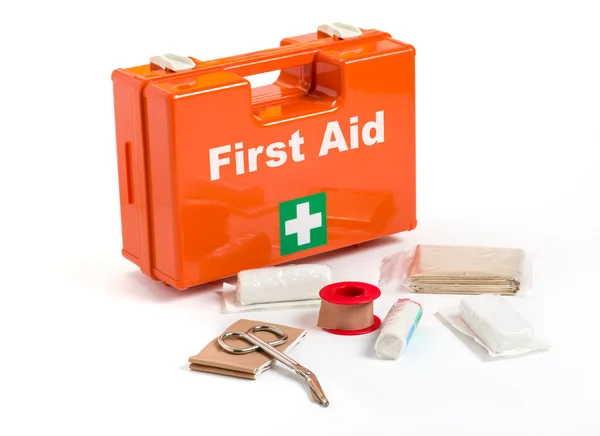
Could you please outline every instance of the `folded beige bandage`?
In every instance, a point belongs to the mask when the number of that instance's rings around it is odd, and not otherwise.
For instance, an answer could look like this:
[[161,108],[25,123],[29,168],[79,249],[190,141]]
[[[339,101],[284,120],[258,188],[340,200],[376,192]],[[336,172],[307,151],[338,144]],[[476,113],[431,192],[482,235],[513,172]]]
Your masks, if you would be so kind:
[[525,270],[525,250],[509,248],[423,245],[417,245],[413,260],[408,276],[410,288],[416,292],[427,293],[472,294],[492,293],[510,295],[519,291]]
[[[276,360],[260,351],[245,354],[232,354],[221,348],[216,337],[196,355],[189,358],[189,368],[193,370],[229,376],[254,380],[263,372],[273,366]],[[306,334],[306,330],[270,323],[266,323],[285,332],[288,336],[288,340],[284,343],[275,347],[280,351],[286,353],[303,340]],[[250,328],[257,325],[266,325],[264,322],[241,319],[229,327],[225,332],[237,332],[244,333]],[[244,348],[252,345],[242,339],[233,337],[228,340],[228,344],[234,347]],[[260,331],[256,335],[267,341],[275,340],[279,338],[272,333]]]

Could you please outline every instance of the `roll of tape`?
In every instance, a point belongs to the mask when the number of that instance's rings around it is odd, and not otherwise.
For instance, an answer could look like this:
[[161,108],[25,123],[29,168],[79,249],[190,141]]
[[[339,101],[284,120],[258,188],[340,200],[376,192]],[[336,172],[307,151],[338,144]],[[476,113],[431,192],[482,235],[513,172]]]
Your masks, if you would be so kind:
[[381,295],[380,289],[371,284],[359,282],[339,282],[327,285],[319,293],[322,300],[317,326],[330,333],[342,335],[359,335],[369,333],[378,329],[382,322],[373,312],[373,301]]

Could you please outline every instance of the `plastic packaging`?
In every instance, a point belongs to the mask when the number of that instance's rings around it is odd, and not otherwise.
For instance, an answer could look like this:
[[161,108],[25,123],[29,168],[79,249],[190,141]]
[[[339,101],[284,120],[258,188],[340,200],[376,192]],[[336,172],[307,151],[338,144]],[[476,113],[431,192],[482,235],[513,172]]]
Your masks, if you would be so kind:
[[383,259],[380,267],[379,286],[399,285],[415,292],[442,294],[490,294],[513,295],[531,289],[531,258],[524,250],[515,248],[459,246],[427,245],[418,245],[412,249],[396,253]]
[[507,303],[499,295],[480,295],[463,299],[460,304],[460,313],[463,320],[467,325],[494,353],[498,354],[508,350],[521,348],[523,344],[528,344],[533,337],[533,327]]
[[534,336],[534,330],[530,323],[524,318],[500,295],[478,295],[464,298],[459,306],[444,308],[438,312],[454,329],[472,338],[478,343],[487,349],[490,356],[497,357],[526,354],[531,352],[544,350],[549,348],[549,344],[543,340]]
[[275,310],[285,310],[311,308],[318,308],[321,303],[321,299],[316,299],[291,301],[246,305],[240,304],[236,294],[237,286],[225,283],[223,286],[222,296],[223,298],[222,313],[235,313],[252,311]]
[[257,310],[308,307],[320,306],[319,292],[322,288],[332,282],[332,272],[330,266],[315,264],[304,264],[302,265],[291,265],[280,267],[270,267],[241,271],[238,275],[237,285],[233,287],[225,283],[223,292],[224,310],[228,312],[238,312],[252,310]]
[[409,299],[398,299],[392,306],[385,318],[382,325],[381,331],[375,343],[375,350],[378,357],[385,359],[396,359],[403,353],[411,339],[418,325],[422,315],[422,309],[420,304]]

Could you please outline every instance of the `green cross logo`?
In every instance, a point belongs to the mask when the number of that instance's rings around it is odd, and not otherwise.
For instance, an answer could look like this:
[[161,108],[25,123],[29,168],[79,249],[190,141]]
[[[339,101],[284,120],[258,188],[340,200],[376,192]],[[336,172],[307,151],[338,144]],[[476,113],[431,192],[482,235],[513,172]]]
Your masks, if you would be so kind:
[[280,203],[279,208],[280,238],[280,253],[282,256],[294,253],[315,247],[327,244],[326,203],[326,196],[324,192]]

